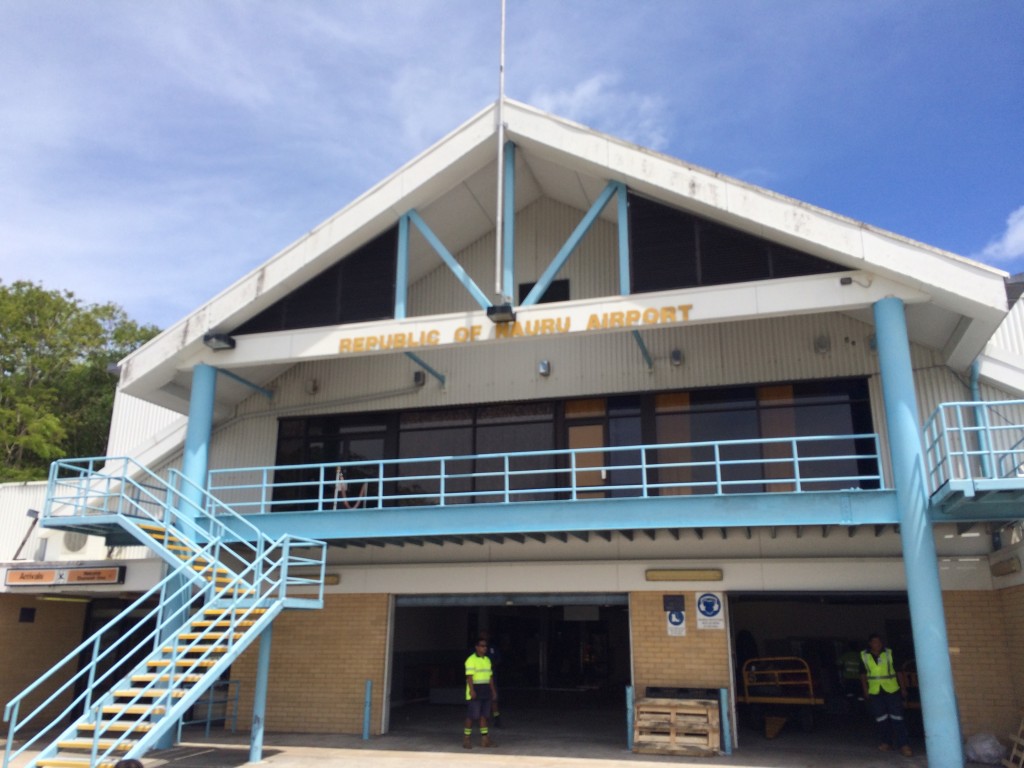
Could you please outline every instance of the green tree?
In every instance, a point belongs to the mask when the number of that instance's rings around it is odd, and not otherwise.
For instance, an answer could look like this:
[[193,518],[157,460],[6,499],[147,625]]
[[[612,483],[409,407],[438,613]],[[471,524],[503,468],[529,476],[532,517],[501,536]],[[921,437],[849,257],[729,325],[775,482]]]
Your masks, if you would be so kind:
[[121,308],[113,304],[85,305],[69,291],[47,290],[35,283],[19,281],[8,286],[0,282],[0,481],[45,479],[50,461],[65,456],[95,456],[104,454],[117,378],[108,373],[108,367],[154,336],[159,329],[132,322]]

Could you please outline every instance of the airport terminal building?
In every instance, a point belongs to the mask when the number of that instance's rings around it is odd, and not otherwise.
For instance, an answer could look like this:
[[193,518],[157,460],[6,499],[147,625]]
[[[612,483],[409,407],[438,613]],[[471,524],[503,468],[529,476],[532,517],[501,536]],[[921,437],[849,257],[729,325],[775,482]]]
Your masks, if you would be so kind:
[[[56,625],[99,627],[103,600],[165,605],[152,619],[161,652],[199,689],[209,673],[241,681],[240,719],[271,731],[388,734],[404,709],[459,702],[463,660],[483,630],[495,646],[500,687],[521,710],[556,701],[615,711],[626,739],[626,691],[721,699],[726,742],[736,747],[736,717],[745,717],[744,664],[779,657],[806,662],[816,709],[842,713],[841,655],[872,632],[884,633],[913,682],[932,765],[960,765],[959,734],[1016,731],[1024,690],[1024,599],[1018,524],[1024,487],[1024,322],[998,270],[617,139],[513,101],[493,105],[123,361],[108,453],[127,460],[58,462],[39,524],[50,551],[4,563],[5,652],[31,681],[71,648],[43,646]],[[108,585],[38,580],[60,560],[121,569]],[[243,618],[212,645],[196,618],[211,606]],[[173,701],[111,679],[134,705],[171,718]],[[70,536],[82,536],[92,557],[57,552]],[[73,593],[92,602],[38,602],[38,597]],[[155,727],[139,740],[141,752],[162,743]],[[112,698],[94,703],[121,718]],[[79,681],[46,706],[71,699]],[[180,659],[205,658],[203,671]],[[37,623],[18,620],[32,606]]]

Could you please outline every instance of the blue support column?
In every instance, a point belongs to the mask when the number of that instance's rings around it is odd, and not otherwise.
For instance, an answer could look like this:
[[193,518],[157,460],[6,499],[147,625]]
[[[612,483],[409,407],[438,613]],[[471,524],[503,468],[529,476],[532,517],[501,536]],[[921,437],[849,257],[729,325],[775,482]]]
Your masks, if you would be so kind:
[[502,286],[504,295],[510,302],[515,300],[514,288],[515,198],[515,145],[511,142],[506,142],[504,149],[503,206],[503,246],[502,251],[503,271]]
[[617,192],[617,216],[620,295],[625,296],[631,294],[629,231],[628,210],[628,200],[627,187],[619,182]]
[[182,467],[182,474],[190,482],[183,490],[183,495],[193,504],[184,506],[180,511],[184,514],[195,515],[197,506],[202,505],[202,498],[196,489],[205,489],[207,482],[209,446],[213,423],[217,370],[206,364],[198,364],[193,371],[191,396]]
[[900,516],[900,530],[914,642],[929,766],[933,768],[963,768],[962,749],[937,560],[932,528],[927,515],[928,502],[924,476],[925,465],[903,301],[890,297],[874,303],[874,316],[895,490]]
[[404,319],[406,315],[406,306],[408,282],[409,247],[409,215],[404,215],[399,219],[398,242],[394,311],[394,319]]
[[259,762],[262,758],[262,751],[264,731],[271,651],[272,635],[272,624],[268,624],[260,635],[254,695],[253,714],[250,742],[249,762]]

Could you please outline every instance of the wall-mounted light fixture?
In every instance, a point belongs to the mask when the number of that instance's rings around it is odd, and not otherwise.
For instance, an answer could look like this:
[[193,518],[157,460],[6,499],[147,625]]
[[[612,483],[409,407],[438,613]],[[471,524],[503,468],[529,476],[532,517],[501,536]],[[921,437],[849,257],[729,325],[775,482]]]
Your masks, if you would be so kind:
[[221,351],[235,348],[236,342],[234,338],[228,334],[222,333],[206,333],[203,338],[204,345],[215,351]]
[[676,367],[680,367],[684,360],[684,355],[680,349],[673,349],[670,354],[670,359],[671,365]]
[[538,364],[538,374],[543,377],[548,377],[551,373],[551,365],[550,361],[546,359],[541,359]]
[[680,568],[678,569],[646,569],[645,574],[645,581],[656,581],[723,581],[723,571],[719,568]]
[[486,312],[489,319],[496,324],[512,322],[515,321],[515,313],[510,303],[505,304],[493,305],[487,308]]
[[826,334],[821,334],[816,336],[813,342],[813,348],[815,353],[821,355],[828,354],[831,350],[831,338]]

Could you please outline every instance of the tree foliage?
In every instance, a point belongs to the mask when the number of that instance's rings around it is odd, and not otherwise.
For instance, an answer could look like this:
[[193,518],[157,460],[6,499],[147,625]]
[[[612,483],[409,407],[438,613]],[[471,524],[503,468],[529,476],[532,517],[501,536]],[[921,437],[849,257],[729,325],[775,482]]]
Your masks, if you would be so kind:
[[0,282],[0,481],[45,479],[50,461],[65,456],[99,456],[105,453],[116,381],[107,369],[158,332],[154,326],[140,325],[129,319],[123,309],[114,304],[85,305],[69,291],[49,290],[33,283],[20,281],[7,285]]

